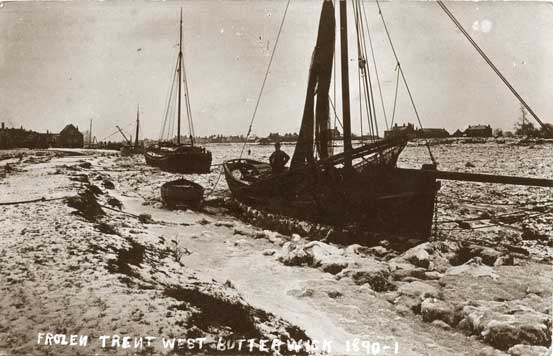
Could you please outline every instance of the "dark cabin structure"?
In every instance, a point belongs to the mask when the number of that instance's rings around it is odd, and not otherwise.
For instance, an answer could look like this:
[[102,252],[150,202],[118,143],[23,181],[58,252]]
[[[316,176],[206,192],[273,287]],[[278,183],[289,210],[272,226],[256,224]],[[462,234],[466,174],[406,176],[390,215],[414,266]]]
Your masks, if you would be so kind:
[[60,132],[56,142],[56,147],[73,148],[83,148],[84,144],[84,138],[82,133],[78,129],[78,128],[71,124],[69,124]]
[[470,126],[464,132],[465,136],[470,137],[492,137],[492,129],[490,125],[476,125],[472,126],[468,125]]

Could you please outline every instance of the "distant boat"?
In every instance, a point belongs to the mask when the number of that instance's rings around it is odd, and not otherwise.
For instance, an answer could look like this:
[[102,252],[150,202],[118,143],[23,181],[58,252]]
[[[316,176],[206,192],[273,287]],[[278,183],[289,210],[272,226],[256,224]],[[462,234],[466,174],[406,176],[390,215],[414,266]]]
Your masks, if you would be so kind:
[[[158,167],[162,170],[177,173],[209,173],[212,160],[212,153],[202,146],[195,145],[194,141],[193,126],[188,89],[183,63],[182,40],[182,10],[181,8],[179,51],[174,77],[178,82],[177,107],[177,131],[176,142],[168,141],[161,141],[156,145],[147,148],[144,153],[147,165]],[[183,84],[184,82],[184,90],[185,102],[190,134],[188,143],[181,143],[181,104],[182,98]],[[168,118],[168,116],[174,86],[172,86],[165,119],[164,128]]]

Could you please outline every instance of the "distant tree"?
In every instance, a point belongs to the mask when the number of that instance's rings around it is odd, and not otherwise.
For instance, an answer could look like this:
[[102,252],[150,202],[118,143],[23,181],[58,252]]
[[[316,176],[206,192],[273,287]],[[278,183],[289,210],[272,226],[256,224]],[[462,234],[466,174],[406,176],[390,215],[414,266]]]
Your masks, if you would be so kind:
[[532,122],[531,123],[528,119],[528,114],[525,108],[521,105],[520,109],[521,113],[521,117],[520,115],[519,120],[515,125],[515,134],[519,136],[536,136],[540,133],[539,132],[535,127]]
[[503,133],[502,129],[498,128],[496,128],[495,130],[494,128],[493,136],[496,137],[503,137]]
[[553,138],[553,124],[547,123],[539,130],[539,136],[545,138]]
[[504,137],[513,137],[514,135],[512,131],[505,131],[503,134]]

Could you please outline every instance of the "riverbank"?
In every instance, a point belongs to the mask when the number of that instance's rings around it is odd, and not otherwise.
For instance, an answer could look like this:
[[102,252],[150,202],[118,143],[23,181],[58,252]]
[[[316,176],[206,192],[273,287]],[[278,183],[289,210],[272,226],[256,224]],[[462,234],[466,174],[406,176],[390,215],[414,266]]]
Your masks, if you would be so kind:
[[[20,160],[9,164],[13,169],[0,180],[2,202],[31,200],[43,197],[56,200],[2,206],[0,240],[0,303],[0,351],[12,354],[131,354],[137,352],[163,354],[175,352],[163,345],[162,338],[203,339],[205,351],[217,347],[218,338],[263,340],[325,340],[331,343],[331,354],[366,354],[367,341],[384,348],[380,354],[416,355],[539,355],[551,341],[552,270],[551,265],[551,211],[546,203],[534,204],[541,216],[521,216],[509,226],[473,229],[485,223],[468,221],[471,229],[461,228],[458,222],[440,224],[440,232],[433,241],[400,251],[383,242],[371,248],[309,241],[309,236],[288,236],[244,223],[217,206],[200,212],[167,210],[161,204],[158,187],[175,176],[146,166],[141,157],[123,157],[108,152],[79,157],[39,156],[29,152]],[[495,197],[487,203],[545,202],[548,196],[544,190],[498,187],[467,191],[463,197],[459,185],[446,182],[439,205],[441,220],[464,220],[482,214],[481,198]],[[91,341],[86,347],[37,344],[39,334],[88,335]],[[113,346],[102,348],[101,336],[139,337],[156,337],[151,347],[143,346],[138,350]],[[217,170],[209,175],[190,177],[208,189],[219,179]],[[489,219],[520,209],[515,205],[503,205],[499,212],[485,206]],[[443,166],[464,164],[468,157],[457,157],[455,162],[438,149]],[[470,158],[478,170],[487,167],[486,157],[473,152]],[[209,198],[222,198],[226,194],[223,181]],[[418,164],[419,153],[407,154],[407,164]],[[513,170],[531,166],[531,161],[521,159]],[[523,225],[531,227],[539,234],[523,236]],[[549,162],[543,162],[545,173],[534,168],[535,175],[547,175]],[[265,152],[253,153],[263,159]],[[247,350],[236,353],[252,354]]]

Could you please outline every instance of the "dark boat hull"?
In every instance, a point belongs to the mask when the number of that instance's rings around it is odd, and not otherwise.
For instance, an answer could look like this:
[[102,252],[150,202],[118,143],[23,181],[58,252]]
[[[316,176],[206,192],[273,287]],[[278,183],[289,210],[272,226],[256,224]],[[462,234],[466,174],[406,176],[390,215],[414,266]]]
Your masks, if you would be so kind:
[[202,203],[204,191],[203,187],[198,184],[182,178],[165,183],[161,187],[161,195],[164,202],[170,208],[196,208]]
[[180,147],[174,150],[152,149],[146,150],[144,154],[147,164],[151,166],[158,167],[164,171],[176,173],[190,174],[195,173],[202,174],[210,172],[212,157],[211,152],[201,147],[195,146],[190,147]]
[[321,169],[313,166],[295,170],[278,175],[255,179],[255,172],[262,172],[268,169],[267,165],[261,162],[241,159],[224,162],[224,170],[228,185],[236,199],[249,205],[265,211],[308,221],[330,225],[339,228],[355,230],[385,238],[404,236],[426,239],[431,235],[435,196],[440,184],[431,176],[425,175],[423,171],[403,171],[390,166],[361,166],[347,174],[340,168],[333,167]]
[[138,154],[142,154],[143,152],[141,148],[136,148],[132,146],[122,146],[120,150],[120,155],[124,157],[126,157]]

